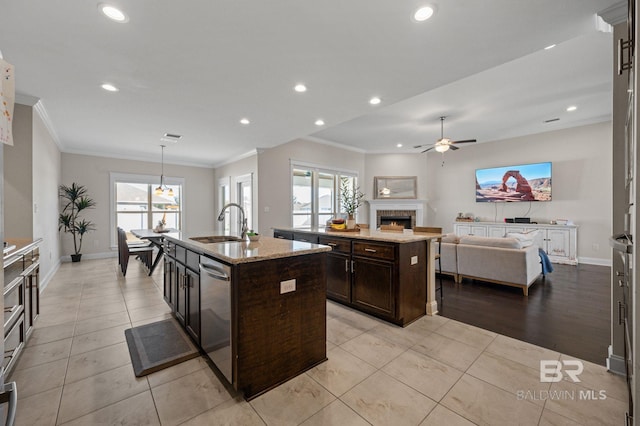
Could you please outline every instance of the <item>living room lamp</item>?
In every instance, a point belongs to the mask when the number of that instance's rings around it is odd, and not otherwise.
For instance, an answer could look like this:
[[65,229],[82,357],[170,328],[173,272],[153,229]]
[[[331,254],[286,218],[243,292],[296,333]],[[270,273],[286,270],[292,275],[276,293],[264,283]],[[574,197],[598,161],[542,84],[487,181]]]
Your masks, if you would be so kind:
[[160,184],[155,190],[155,195],[163,195],[164,191],[168,189],[168,191],[167,195],[171,197],[175,195],[172,188],[168,188],[164,183],[164,151],[165,145],[160,145],[162,149],[161,166],[161,175]]

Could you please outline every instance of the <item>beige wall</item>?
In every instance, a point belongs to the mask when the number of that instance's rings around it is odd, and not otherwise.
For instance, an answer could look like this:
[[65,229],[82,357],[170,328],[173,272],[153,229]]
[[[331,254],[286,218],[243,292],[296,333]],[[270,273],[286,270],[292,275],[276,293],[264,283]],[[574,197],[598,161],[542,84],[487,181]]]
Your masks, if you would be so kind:
[[33,175],[32,157],[33,149],[33,108],[25,105],[16,104],[14,110],[14,121],[13,126],[14,146],[5,146],[4,153],[4,200],[6,204],[4,215],[4,224],[5,238],[25,238],[29,239],[33,237],[33,211],[32,207]]
[[45,126],[37,111],[33,116],[33,211],[33,238],[42,238],[43,241],[40,246],[40,266],[41,280],[47,283],[58,268],[60,260],[60,234],[57,227],[58,221],[57,213],[59,208],[58,189],[61,177],[61,152]]
[[[522,137],[501,141],[468,145],[458,151],[445,153],[444,157],[445,163],[442,167],[442,155],[436,153],[428,154],[427,161],[428,172],[426,181],[429,202],[428,223],[433,226],[442,226],[446,232],[451,232],[454,219],[458,212],[469,212],[486,221],[501,221],[506,217],[522,217],[527,216],[540,223],[547,223],[553,219],[563,218],[573,220],[578,226],[578,255],[583,261],[610,264],[610,250],[608,246],[608,238],[611,232],[612,138],[612,122],[598,124]],[[475,203],[475,169],[541,162],[552,161],[553,197],[552,202],[526,203]]]
[[[74,182],[86,186],[90,195],[97,203],[97,207],[87,212],[86,218],[96,223],[97,230],[86,235],[82,251],[88,257],[102,257],[113,254],[112,237],[115,233],[115,224],[111,223],[111,212],[114,207],[110,205],[110,172],[149,175],[157,175],[159,182],[160,163],[143,162],[74,154],[62,153],[62,183],[68,185]],[[188,233],[208,233],[214,230],[215,211],[214,190],[214,170],[210,168],[192,167],[164,163],[164,176],[184,178],[185,183],[184,194],[184,231]],[[65,234],[62,238],[62,255],[68,255],[73,251],[71,236]]]
[[[364,175],[365,166],[364,154],[324,144],[299,139],[258,153],[258,170],[260,183],[258,192],[260,232],[271,236],[273,227],[291,225],[291,185],[290,168],[291,160],[341,170],[346,170],[358,173],[361,180]],[[360,216],[363,212],[358,212],[360,218],[366,219],[366,216]]]

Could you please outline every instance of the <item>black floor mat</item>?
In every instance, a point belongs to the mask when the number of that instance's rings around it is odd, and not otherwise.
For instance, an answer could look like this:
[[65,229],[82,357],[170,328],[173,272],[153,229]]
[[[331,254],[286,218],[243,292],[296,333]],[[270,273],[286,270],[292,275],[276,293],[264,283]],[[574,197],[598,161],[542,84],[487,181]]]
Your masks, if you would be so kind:
[[146,375],[199,356],[198,350],[174,318],[165,320],[125,330],[125,335],[135,374],[138,377]]

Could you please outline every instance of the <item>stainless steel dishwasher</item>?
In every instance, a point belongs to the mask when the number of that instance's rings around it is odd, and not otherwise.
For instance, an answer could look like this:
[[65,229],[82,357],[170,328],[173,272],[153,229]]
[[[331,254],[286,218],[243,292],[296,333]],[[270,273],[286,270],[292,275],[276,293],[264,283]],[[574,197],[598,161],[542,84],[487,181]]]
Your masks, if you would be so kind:
[[209,357],[229,382],[233,385],[232,368],[232,359],[231,308],[231,267],[205,256],[200,256],[199,266],[200,272],[201,296],[201,345]]

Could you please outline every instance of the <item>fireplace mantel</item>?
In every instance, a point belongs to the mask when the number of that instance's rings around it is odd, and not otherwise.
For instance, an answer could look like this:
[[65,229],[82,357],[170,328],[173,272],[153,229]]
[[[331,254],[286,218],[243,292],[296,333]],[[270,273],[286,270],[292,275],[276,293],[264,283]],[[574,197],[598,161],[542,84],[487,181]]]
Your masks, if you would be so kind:
[[370,213],[369,223],[371,227],[375,227],[377,222],[377,214],[378,210],[414,210],[416,213],[416,225],[420,226],[424,226],[425,221],[424,212],[427,200],[409,199],[375,199],[366,201],[369,205],[369,215]]

